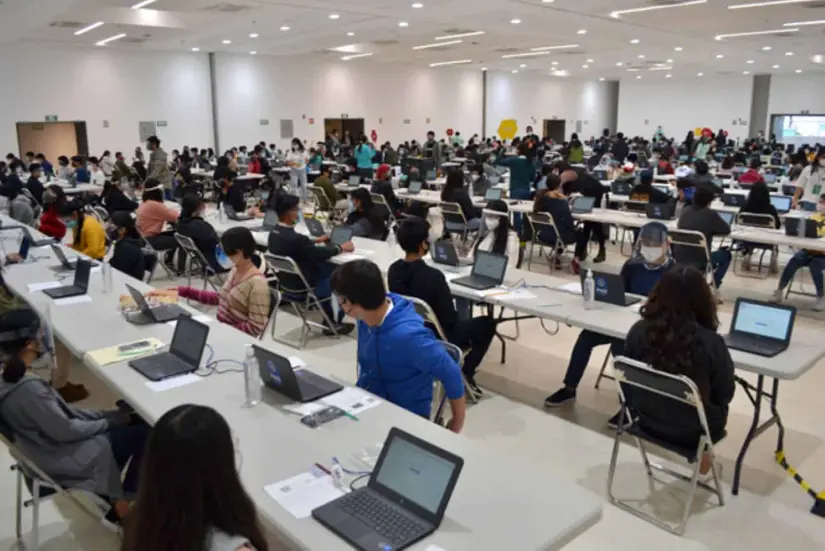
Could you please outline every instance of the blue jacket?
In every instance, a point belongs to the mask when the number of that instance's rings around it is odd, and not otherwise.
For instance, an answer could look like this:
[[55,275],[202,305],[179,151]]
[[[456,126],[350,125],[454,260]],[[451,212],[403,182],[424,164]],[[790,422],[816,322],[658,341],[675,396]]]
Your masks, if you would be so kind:
[[670,260],[656,269],[647,268],[644,263],[631,260],[627,260],[620,271],[625,283],[625,292],[642,296],[648,296],[664,273],[674,265],[674,261]]
[[358,361],[360,368],[357,386],[423,417],[429,417],[433,398],[433,384],[435,380],[442,381],[449,399],[458,399],[464,395],[464,387],[459,366],[449,355],[443,345],[424,324],[423,320],[416,312],[412,303],[398,295],[389,292],[388,296],[393,303],[393,308],[380,327],[369,327],[363,322],[358,321]]
[[373,165],[372,159],[376,152],[370,144],[359,144],[354,147],[354,156],[357,162],[357,167],[360,169],[372,169]]

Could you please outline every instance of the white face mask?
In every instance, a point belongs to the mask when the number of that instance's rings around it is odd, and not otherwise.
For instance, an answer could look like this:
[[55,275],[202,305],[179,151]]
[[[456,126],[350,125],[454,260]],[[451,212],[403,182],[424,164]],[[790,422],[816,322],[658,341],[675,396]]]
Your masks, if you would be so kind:
[[640,252],[646,263],[654,263],[661,259],[663,255],[661,247],[641,246]]
[[488,231],[495,231],[499,227],[500,221],[497,217],[484,217],[484,224]]
[[296,152],[300,149],[296,146],[292,146],[292,151],[294,152]]

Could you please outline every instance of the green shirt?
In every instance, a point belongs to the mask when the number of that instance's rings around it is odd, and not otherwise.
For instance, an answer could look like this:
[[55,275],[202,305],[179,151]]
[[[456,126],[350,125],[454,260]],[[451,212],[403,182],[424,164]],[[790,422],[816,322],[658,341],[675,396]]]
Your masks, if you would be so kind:
[[330,201],[331,206],[334,206],[338,199],[338,194],[336,189],[334,185],[328,177],[322,175],[315,179],[313,185],[323,189],[324,193]]

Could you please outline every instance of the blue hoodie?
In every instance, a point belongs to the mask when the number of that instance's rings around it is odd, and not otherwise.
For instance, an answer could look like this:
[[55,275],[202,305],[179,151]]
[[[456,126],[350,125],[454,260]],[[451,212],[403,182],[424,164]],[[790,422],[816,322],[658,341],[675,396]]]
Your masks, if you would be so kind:
[[363,322],[358,321],[358,360],[360,371],[357,386],[364,389],[420,416],[429,418],[432,405],[434,380],[441,380],[449,399],[457,399],[463,396],[464,388],[460,369],[431,330],[425,326],[423,320],[416,312],[412,303],[398,295],[389,292],[393,307],[380,326],[371,328]]

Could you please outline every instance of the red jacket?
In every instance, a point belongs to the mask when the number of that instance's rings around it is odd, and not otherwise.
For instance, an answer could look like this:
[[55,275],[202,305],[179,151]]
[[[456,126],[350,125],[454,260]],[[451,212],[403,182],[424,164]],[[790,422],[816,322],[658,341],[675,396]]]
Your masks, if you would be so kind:
[[56,207],[52,206],[45,210],[40,219],[40,224],[39,231],[51,237],[61,240],[65,237],[67,229],[65,224],[58,215],[58,211]]
[[760,174],[758,170],[749,168],[746,172],[742,173],[739,178],[739,184],[753,184],[759,182],[764,182],[764,177]]
[[261,164],[259,160],[256,159],[252,160],[248,163],[248,172],[251,174],[260,174],[261,172]]

